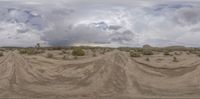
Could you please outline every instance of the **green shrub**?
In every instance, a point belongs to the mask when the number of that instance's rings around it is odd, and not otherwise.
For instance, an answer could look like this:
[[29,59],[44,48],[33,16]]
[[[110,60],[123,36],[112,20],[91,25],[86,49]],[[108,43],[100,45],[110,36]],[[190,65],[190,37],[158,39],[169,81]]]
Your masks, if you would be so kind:
[[73,48],[72,55],[75,56],[84,56],[85,54],[84,50],[80,48],[75,48],[74,50]]
[[47,53],[47,58],[53,58],[53,54],[51,53]]
[[143,51],[143,55],[153,55],[153,51],[149,49],[147,50],[148,49],[144,50]]
[[133,57],[141,57],[141,56],[138,52],[130,51],[130,56]]

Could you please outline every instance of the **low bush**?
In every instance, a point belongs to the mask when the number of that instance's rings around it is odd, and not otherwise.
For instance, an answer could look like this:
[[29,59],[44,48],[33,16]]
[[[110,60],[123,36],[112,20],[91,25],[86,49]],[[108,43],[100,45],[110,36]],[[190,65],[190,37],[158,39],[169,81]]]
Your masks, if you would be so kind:
[[84,50],[80,48],[74,48],[72,52],[72,55],[75,56],[84,56],[85,54]]
[[0,52],[0,57],[4,56],[3,52]]
[[66,59],[66,55],[65,55],[61,58],[65,60]]
[[62,50],[62,54],[66,54],[66,50]]
[[141,57],[141,55],[137,52],[133,51],[130,51],[130,56],[133,57]]
[[164,51],[164,55],[166,56],[170,55],[169,51]]
[[53,58],[53,54],[51,53],[47,53],[47,58]]
[[148,58],[144,59],[147,61],[150,61],[150,59]]
[[144,50],[143,50],[142,54],[143,52],[143,55],[153,55],[153,51],[149,49],[147,50],[148,49]]
[[177,58],[174,56],[173,58],[173,62],[178,62]]
[[44,50],[32,49],[23,49],[19,50],[19,53],[22,54],[35,55],[36,54],[45,53],[45,51]]

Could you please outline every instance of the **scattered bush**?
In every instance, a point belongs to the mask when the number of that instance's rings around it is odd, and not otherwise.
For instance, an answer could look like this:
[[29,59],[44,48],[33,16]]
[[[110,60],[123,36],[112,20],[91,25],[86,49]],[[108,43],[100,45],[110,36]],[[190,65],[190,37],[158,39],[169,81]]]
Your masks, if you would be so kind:
[[96,57],[97,56],[96,53],[93,53],[93,57]]
[[85,54],[84,50],[80,48],[74,48],[72,52],[72,55],[75,56],[84,56]]
[[143,55],[153,55],[153,51],[151,50],[146,50],[148,49],[144,50],[143,51]]
[[0,52],[0,57],[4,56],[3,52]]
[[74,59],[78,59],[78,57],[76,56],[74,56]]
[[100,52],[100,54],[105,54],[106,50],[104,48],[103,51]]
[[22,54],[34,55],[35,54],[45,53],[45,51],[43,50],[34,49],[28,48],[30,49],[23,49],[19,50],[19,53]]
[[47,56],[47,58],[53,58],[53,54],[52,53],[48,53]]
[[173,58],[173,62],[178,62],[177,58],[174,56]]
[[164,54],[165,55],[167,56],[170,55],[169,51],[165,51]]
[[133,51],[130,51],[130,56],[133,57],[140,57],[142,56],[138,53]]
[[61,58],[65,60],[66,59],[66,55],[65,55]]
[[181,52],[177,53],[179,52],[174,52],[175,55],[181,55],[182,53]]
[[148,58],[144,59],[147,61],[150,61],[150,59]]
[[66,51],[64,50],[61,51],[63,52],[61,53],[66,54]]
[[195,54],[199,57],[200,57],[200,53]]
[[20,52],[18,53],[22,54],[26,54],[28,52],[24,49],[22,49],[18,51]]

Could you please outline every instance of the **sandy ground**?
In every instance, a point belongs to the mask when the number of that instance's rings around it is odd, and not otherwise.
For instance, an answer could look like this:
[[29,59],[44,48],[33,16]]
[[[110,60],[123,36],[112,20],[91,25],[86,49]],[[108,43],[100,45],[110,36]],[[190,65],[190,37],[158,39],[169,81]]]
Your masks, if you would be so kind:
[[140,58],[133,58],[129,57],[128,53],[115,50],[115,51],[107,53],[104,55],[98,55],[97,57],[83,58],[79,60],[72,60],[52,59],[44,57],[40,55],[35,56],[21,55],[16,51],[6,53],[3,57],[0,58],[0,98],[5,99],[17,98],[20,99],[66,99],[136,99],[140,98],[141,99],[145,98],[152,99],[166,99],[171,98],[175,99],[179,98],[192,99],[200,97],[200,58],[194,55],[189,55],[185,54],[177,56],[178,62],[172,62],[173,56],[164,56],[161,54],[157,54],[150,57],[150,61],[145,61],[145,58],[150,56],[144,56]]

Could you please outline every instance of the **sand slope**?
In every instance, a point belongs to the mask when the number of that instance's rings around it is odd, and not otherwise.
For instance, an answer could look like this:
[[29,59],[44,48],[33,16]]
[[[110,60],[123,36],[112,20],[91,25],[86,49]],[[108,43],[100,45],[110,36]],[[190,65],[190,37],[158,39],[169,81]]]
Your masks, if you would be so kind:
[[104,97],[102,99],[108,99],[105,97],[113,97],[113,99],[120,98],[149,97],[196,97],[200,96],[200,77],[199,79],[200,72],[199,68],[200,62],[196,61],[188,65],[191,66],[182,66],[176,65],[174,68],[170,66],[155,66],[151,64],[146,63],[130,57],[126,54],[122,52],[118,51],[114,51],[105,55],[90,59],[71,61],[67,62],[65,61],[42,58],[35,59],[31,59],[21,55],[15,52],[11,52],[6,55],[1,59],[0,64],[0,97],[5,98],[42,98],[46,99],[51,98],[63,99],[74,98],[91,98]]

